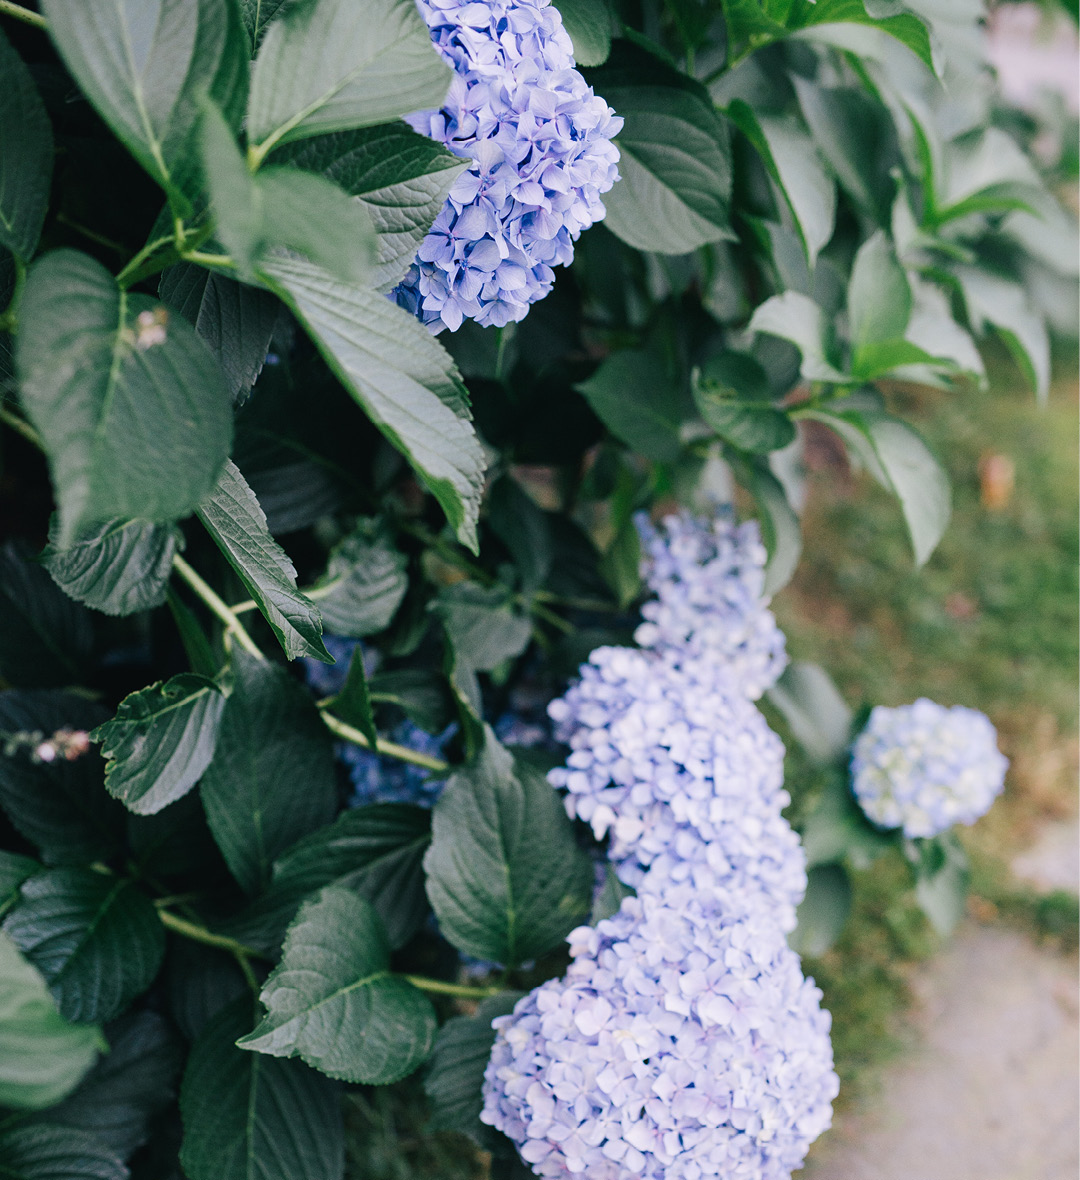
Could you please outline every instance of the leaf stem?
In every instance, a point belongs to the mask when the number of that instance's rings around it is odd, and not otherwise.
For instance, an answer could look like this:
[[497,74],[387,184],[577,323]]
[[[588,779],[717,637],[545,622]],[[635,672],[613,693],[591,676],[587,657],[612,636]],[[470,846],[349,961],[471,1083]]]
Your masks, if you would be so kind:
[[37,431],[27,422],[19,416],[13,413],[4,407],[0,406],[0,421],[5,424],[41,451],[45,451],[44,443]]
[[204,266],[213,269],[224,270],[232,272],[238,270],[235,262],[229,255],[208,253],[196,250],[184,250],[179,254],[182,260]]
[[438,994],[452,996],[464,999],[483,999],[499,993],[502,989],[497,986],[479,986],[461,985],[419,976],[405,975],[404,979],[420,990],[433,994]]
[[165,247],[172,246],[174,241],[172,234],[152,240],[140,249],[116,276],[116,281],[119,287],[125,290],[135,282],[146,276],[140,272],[140,268],[153,255]]
[[44,30],[47,26],[47,22],[44,16],[9,0],[0,0],[0,14],[8,15],[25,23]]
[[202,926],[182,918],[164,909],[158,909],[158,916],[163,925],[168,929],[184,937],[208,946],[227,951],[239,957],[260,959],[268,957],[257,950],[226,936],[216,934]]
[[173,560],[173,569],[191,588],[220,620],[245,650],[258,659],[262,660],[266,658],[249,634],[234,612],[178,553]]
[[[392,757],[418,766],[438,774],[447,774],[452,769],[449,763],[398,744],[380,739],[374,752],[380,755]],[[325,703],[319,703],[319,708],[324,723],[331,732],[343,739],[369,750],[373,750],[371,744],[362,732],[341,720],[328,711]]]

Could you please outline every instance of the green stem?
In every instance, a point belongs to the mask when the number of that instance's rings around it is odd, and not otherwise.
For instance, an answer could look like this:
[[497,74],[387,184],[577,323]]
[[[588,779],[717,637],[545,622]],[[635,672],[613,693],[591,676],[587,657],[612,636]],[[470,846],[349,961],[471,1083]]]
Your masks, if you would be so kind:
[[0,420],[42,452],[45,450],[43,441],[35,429],[23,419],[0,405]]
[[47,23],[45,17],[9,0],[0,0],[0,14],[8,15],[29,25],[42,29],[47,29]]
[[[424,754],[393,742],[380,739],[373,752],[413,764],[438,774],[447,774],[451,768],[450,764],[444,761]],[[336,717],[327,710],[325,702],[320,702],[319,707],[323,722],[332,733],[341,738],[368,750],[372,750],[371,743],[363,733]]]
[[438,980],[434,980],[419,976],[405,975],[405,980],[420,990],[433,994],[447,995],[465,999],[483,999],[498,993],[501,989],[496,986],[478,986],[460,985]]
[[0,331],[6,331],[14,333],[18,325],[17,313],[26,279],[27,271],[26,266],[18,257],[12,255],[15,271],[15,284],[10,300],[6,308],[0,315]]
[[126,256],[128,249],[120,243],[71,219],[62,212],[56,214],[57,222],[67,226],[80,235],[122,256]]
[[207,606],[224,624],[228,633],[234,636],[243,648],[260,661],[266,658],[232,610],[185,560],[178,553],[173,560],[173,569],[203,601]]
[[117,285],[125,290],[134,283],[154,272],[153,270],[144,272],[142,268],[153,255],[167,247],[173,246],[174,240],[172,234],[152,240],[140,249],[123,268],[116,277]]
[[237,270],[237,266],[234,260],[228,255],[207,253],[196,250],[184,250],[179,254],[182,260],[204,266],[213,269],[224,270],[232,272]]
[[157,916],[165,927],[175,933],[204,945],[227,951],[239,957],[248,958],[267,958],[262,953],[234,939],[214,933],[204,927],[175,915],[164,909],[160,909]]

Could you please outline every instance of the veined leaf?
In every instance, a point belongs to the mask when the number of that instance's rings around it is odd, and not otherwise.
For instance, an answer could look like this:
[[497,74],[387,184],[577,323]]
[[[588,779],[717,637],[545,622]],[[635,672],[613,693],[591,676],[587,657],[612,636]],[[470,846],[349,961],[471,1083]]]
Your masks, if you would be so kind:
[[229,459],[215,488],[197,507],[199,517],[259,607],[289,659],[307,656],[329,663],[333,662],[322,640],[322,621],[319,609],[296,588],[296,569],[268,530],[265,516],[254,494],[235,465]]
[[112,276],[92,258],[69,249],[48,253],[31,267],[20,309],[22,327],[16,342],[21,401],[45,443],[60,513],[58,545],[67,548],[84,526],[118,517],[167,522],[188,515],[213,485],[228,454],[232,431],[230,399],[218,364],[187,323],[150,298],[121,291]]
[[258,48],[267,27],[292,0],[240,0],[240,9],[243,22],[254,49]]
[[5,80],[0,95],[0,244],[26,263],[32,257],[37,245],[48,202],[53,164],[53,137],[47,114],[29,71],[0,30],[0,76]]
[[12,1180],[128,1180],[130,1174],[123,1161],[95,1136],[86,1132],[59,1126],[16,1124],[0,1132],[0,1158],[3,1162],[5,1180]]
[[342,1180],[344,1169],[344,1143],[339,1086],[297,1061],[282,1061],[240,1051],[234,1041],[251,1027],[255,1006],[249,993],[223,1009],[205,1028],[190,1054],[181,1089],[180,1106],[184,1129],[180,1158],[186,1176],[199,1180]]
[[353,650],[343,688],[330,701],[330,707],[335,716],[358,729],[365,735],[373,750],[377,745],[378,739],[368,681],[364,665],[364,651],[359,643]]
[[92,1026],[71,1024],[61,1016],[41,974],[23,957],[10,937],[0,931],[0,1103],[11,1108],[25,1110],[51,1106],[69,1093],[89,1070],[104,1042],[99,1030]]
[[592,873],[588,856],[576,844],[572,828],[558,795],[539,772],[512,757],[486,728],[484,746],[475,764],[453,774],[433,811],[433,842],[424,859],[428,894],[445,937],[464,953],[512,966],[536,957],[557,945],[576,926],[589,919]]
[[868,9],[865,0],[795,0],[787,19],[788,28],[813,30],[817,26],[845,23],[863,24],[882,30],[906,46],[922,60],[929,69],[937,72],[928,28],[918,17],[910,13],[875,15],[874,8]]
[[390,973],[387,937],[370,903],[347,890],[331,885],[303,907],[287,934],[281,963],[266,981],[260,997],[268,1013],[252,1033],[238,1041],[239,1047],[278,1057],[298,1056],[327,1075],[353,1082],[384,1085],[408,1075],[429,1055],[437,1022],[429,999],[403,978]]
[[575,387],[585,398],[593,410],[615,436],[645,457],[659,461],[673,461],[683,451],[678,429],[689,408],[677,378],[673,379],[663,358],[656,351],[631,349],[617,351],[608,356],[589,378]]
[[492,671],[505,660],[519,656],[529,643],[533,629],[529,617],[514,610],[508,592],[498,587],[489,588],[466,582],[447,587],[439,595],[437,606],[458,660],[475,671]]
[[121,616],[156,607],[165,602],[174,557],[183,538],[172,525],[160,525],[144,520],[115,519],[80,532],[66,548],[57,547],[59,532],[55,519],[50,528],[50,542],[41,555],[41,562],[59,587],[70,597],[106,614]]
[[225,707],[212,760],[203,775],[200,792],[212,833],[232,873],[247,893],[255,893],[269,881],[272,861],[296,840],[330,821],[335,809],[336,791],[331,740],[309,697],[281,666],[252,657],[238,648],[231,657],[235,684]]
[[186,672],[131,694],[122,700],[115,717],[93,731],[91,738],[102,744],[102,754],[107,760],[105,784],[110,793],[138,815],[152,814],[178,799],[196,784],[213,757],[220,719],[225,706],[225,697],[213,680]]
[[440,107],[450,84],[452,73],[433,48],[430,34],[412,0],[301,0],[288,8],[267,30],[253,70],[246,131],[256,159],[260,159],[276,145],[308,136],[379,124],[414,111]]
[[705,422],[722,438],[742,450],[754,453],[765,453],[783,448],[795,438],[795,427],[786,413],[772,406],[767,377],[760,365],[750,356],[729,351],[710,359],[693,377],[692,388],[694,399]]
[[612,38],[613,14],[608,0],[558,0],[555,5],[561,14],[564,27],[572,42],[575,61],[578,66],[589,67],[602,65],[609,56]]
[[466,390],[450,357],[418,321],[373,291],[340,282],[311,263],[277,257],[262,264],[262,272],[310,332],[323,355],[348,390],[391,443],[405,455],[423,483],[438,500],[461,541],[476,551],[476,528],[485,461],[471,421]]
[[21,888],[21,900],[3,924],[8,935],[45,978],[56,999],[59,1010],[67,1019],[84,1023],[111,1021],[154,980],[163,959],[165,944],[164,929],[150,900],[129,881],[84,869],[54,869],[31,878]]
[[820,381],[847,385],[852,379],[833,364],[834,343],[824,312],[811,298],[796,291],[786,291],[767,300],[756,309],[748,326],[750,331],[767,333],[791,341],[799,350],[802,358],[801,373],[808,381]]
[[151,176],[164,188],[176,213],[187,216],[199,191],[198,154],[193,144],[201,99],[207,95],[225,111],[231,126],[238,126],[247,94],[249,50],[236,5],[222,0],[141,0],[133,5],[119,0],[44,0],[42,7],[50,33],[68,69],[104,119]]
[[337,545],[331,553],[326,570],[312,591],[327,626],[333,633],[354,638],[362,638],[383,630],[389,625],[408,588],[407,561],[404,555],[376,537],[369,537],[361,526]]

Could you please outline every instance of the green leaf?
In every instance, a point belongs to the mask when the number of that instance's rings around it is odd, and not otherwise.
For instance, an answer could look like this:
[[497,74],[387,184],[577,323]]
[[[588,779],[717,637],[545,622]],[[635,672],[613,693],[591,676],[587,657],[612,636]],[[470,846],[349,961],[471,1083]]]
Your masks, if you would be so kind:
[[810,267],[814,266],[819,252],[831,239],[835,227],[836,193],[834,180],[826,169],[812,137],[796,119],[757,112],[741,99],[735,99],[725,112],[753,144],[788,205]]
[[318,268],[298,260],[276,258],[263,264],[262,270],[313,337],[323,355],[346,388],[390,442],[407,458],[421,481],[436,497],[461,542],[476,552],[476,526],[485,465],[483,452],[472,425],[466,389],[449,355],[414,318],[375,292],[340,283]]
[[788,584],[797,567],[802,548],[800,523],[789,502],[784,488],[763,459],[757,459],[738,464],[741,480],[754,497],[758,511],[762,537],[769,554],[763,590],[766,595],[771,596]]
[[165,269],[159,281],[159,297],[169,306],[185,317],[221,364],[229,391],[236,401],[242,401],[247,395],[262,369],[281,308],[278,300],[268,292],[189,263],[180,263]]
[[851,378],[835,366],[832,359],[834,348],[831,332],[823,311],[811,298],[798,292],[789,290],[779,295],[772,296],[756,309],[748,326],[750,331],[764,333],[788,340],[798,348],[802,358],[800,371],[807,380],[843,384],[850,383]]
[[153,814],[184,795],[198,782],[213,756],[219,726],[226,699],[215,682],[197,674],[183,673],[130,694],[121,701],[116,716],[93,731],[91,739],[102,744],[102,754],[107,760],[105,783],[107,790],[130,810],[139,815]]
[[249,994],[229,1005],[204,1030],[192,1050],[182,1083],[180,1103],[184,1132],[180,1161],[189,1180],[342,1180],[344,1173],[344,1141],[339,1086],[297,1061],[280,1061],[236,1049],[234,1041],[251,1027],[254,1005]]
[[506,660],[519,656],[528,645],[532,632],[532,625],[529,617],[514,610],[506,588],[496,587],[485,588],[474,583],[463,582],[446,588],[439,593],[437,607],[458,660],[475,671],[490,672]]
[[0,548],[0,616],[5,622],[0,628],[0,671],[10,684],[32,688],[59,686],[80,682],[90,662],[94,639],[91,618],[87,611],[62,592],[39,564],[28,559],[21,546],[10,541]]
[[[67,548],[83,526],[118,517],[166,522],[188,515],[212,487],[228,455],[232,431],[230,400],[219,365],[189,325],[148,297],[121,291],[113,278],[96,260],[66,248],[44,256],[31,267],[20,307],[21,328],[16,353],[22,404],[45,443],[60,513],[59,546]],[[64,5],[64,11],[82,10],[82,5]]]
[[359,643],[353,650],[344,684],[339,692],[330,698],[327,706],[334,715],[360,731],[375,750],[378,738],[369,686],[364,664],[364,652]]
[[623,900],[628,896],[634,895],[634,890],[625,884],[618,878],[614,865],[609,861],[604,864],[604,880],[603,885],[594,898],[591,910],[589,924],[595,926],[598,922],[611,917],[620,909]]
[[608,356],[592,376],[575,386],[613,435],[647,458],[662,462],[675,460],[683,449],[678,429],[686,415],[686,401],[681,387],[673,379],[663,358],[652,350],[621,350]]
[[187,1041],[196,1041],[212,1019],[231,1003],[241,997],[246,997],[246,1011],[241,1032],[250,1027],[257,1016],[253,1011],[251,990],[235,958],[226,952],[178,937],[171,941],[167,958],[167,983],[169,1012]]
[[996,329],[1040,401],[1045,402],[1049,394],[1050,366],[1049,339],[1045,322],[1020,284],[1004,279],[985,270],[972,267],[957,267],[955,273],[961,288],[969,320],[976,333],[983,333],[991,326]]
[[116,1017],[153,982],[161,965],[165,946],[164,929],[150,900],[130,881],[82,868],[60,868],[33,877],[22,885],[21,900],[5,921],[4,930],[42,974],[52,991],[62,1016],[77,1022],[105,1022]]
[[432,1055],[424,1074],[423,1086],[431,1107],[430,1128],[435,1131],[456,1131],[468,1136],[481,1147],[489,1147],[492,1131],[479,1121],[483,1106],[482,1085],[496,1035],[490,1024],[497,1017],[511,1013],[522,992],[505,991],[481,1000],[473,1016],[454,1016],[439,1030]]
[[370,1084],[388,1084],[412,1073],[430,1053],[437,1022],[429,999],[403,978],[390,973],[390,950],[383,927],[370,903],[346,889],[330,886],[304,905],[287,934],[281,963],[268,977],[260,996],[268,1013],[252,1033],[237,1042],[240,1047],[278,1057],[298,1056],[330,1077]]
[[858,250],[853,264],[847,297],[848,320],[854,353],[852,363],[853,372],[861,373],[865,350],[871,345],[902,341],[909,322],[912,308],[912,295],[906,276],[885,233],[879,229]]
[[287,928],[304,899],[330,884],[351,890],[370,901],[382,920],[392,949],[400,948],[415,934],[429,912],[421,862],[430,841],[430,811],[407,804],[388,803],[370,805],[345,811],[334,821],[294,845],[275,862],[271,885],[249,908],[221,930],[267,953],[277,955]]
[[32,858],[15,853],[0,850],[0,916],[6,913],[18,899],[19,888],[24,881],[41,870],[41,865]]
[[[24,749],[0,758],[0,803],[17,830],[39,849],[47,864],[83,864],[98,860],[108,860],[120,851],[124,835],[124,810],[103,790],[103,762],[91,752],[71,762],[60,758],[50,763],[33,762]],[[48,736],[61,729],[91,730],[108,716],[103,709],[84,698],[52,691],[20,691],[0,694],[0,731],[7,733],[32,732]]]
[[51,1106],[67,1095],[79,1082],[91,1066],[103,1041],[99,1030],[91,1026],[74,1026],[60,1015],[41,975],[22,955],[9,937],[0,931],[0,1105],[22,1110]]
[[625,121],[616,142],[620,150],[621,181],[604,197],[607,227],[633,248],[664,254],[684,254],[710,242],[734,238],[729,213],[732,177],[729,139],[726,126],[703,86],[644,51],[624,41],[614,43],[608,64],[588,74],[588,80]]
[[408,589],[407,558],[362,524],[332,550],[325,573],[321,576],[311,594],[318,603],[325,625],[335,634],[356,638],[362,638],[383,630],[389,625]]
[[488,493],[485,502],[488,523],[510,553],[519,572],[524,593],[528,594],[543,586],[551,571],[554,558],[554,546],[548,517],[531,497],[508,472],[493,484]]
[[695,402],[704,420],[721,438],[745,451],[763,453],[781,449],[794,440],[796,432],[794,425],[786,413],[771,406],[767,376],[759,364],[750,356],[733,352],[725,352],[711,359],[693,374],[692,389]]
[[253,47],[257,49],[268,26],[292,0],[240,0],[241,17]]
[[812,30],[816,26],[849,22],[866,25],[882,30],[906,46],[934,72],[936,68],[928,28],[917,16],[907,13],[875,15],[873,7],[868,11],[865,0],[796,0],[787,21],[788,28]]
[[371,701],[396,706],[411,720],[429,733],[439,733],[448,725],[453,715],[453,707],[444,678],[427,669],[399,669],[385,672],[375,672],[370,681]]
[[228,0],[158,0],[151,4],[128,4],[113,0],[42,0],[50,34],[71,74],[106,122],[167,194],[176,214],[189,215],[199,191],[199,172],[194,140],[201,98],[208,96],[226,112],[231,126],[238,126],[246,98],[250,51],[236,6]]
[[79,532],[68,547],[58,548],[59,527],[55,517],[50,527],[50,540],[40,559],[56,584],[71,598],[109,615],[123,616],[154,608],[165,602],[174,557],[183,538],[172,525],[160,525],[144,520],[116,519]]
[[0,1131],[0,1159],[2,1163],[4,1180],[128,1180],[129,1172],[123,1161],[94,1135],[66,1127],[39,1125],[20,1126],[16,1124],[5,1131]]
[[370,216],[377,234],[378,267],[373,284],[381,291],[387,291],[402,279],[415,258],[417,250],[444,205],[453,182],[465,169],[468,162],[447,152],[440,144],[418,133],[400,121],[316,138],[286,146],[274,160],[323,175],[361,202]]
[[24,262],[29,261],[36,249],[49,198],[53,164],[53,137],[47,114],[29,70],[0,30],[0,75],[5,80],[0,95],[0,243]]
[[255,160],[263,158],[275,145],[310,136],[378,124],[415,111],[440,107],[451,82],[451,71],[434,50],[428,30],[412,0],[367,1],[358,6],[355,0],[303,0],[292,5],[268,28],[254,66],[248,110],[247,131]]
[[252,176],[221,113],[209,105],[203,116],[202,147],[217,233],[233,258],[241,278],[252,280],[258,260],[279,250],[296,251],[343,280],[365,284],[376,261],[375,229],[364,206],[326,178],[293,168],[267,167]]
[[967,855],[955,837],[950,833],[922,843],[921,858],[916,868],[916,899],[938,933],[947,937],[954,929],[964,914],[970,874]]
[[424,858],[428,893],[443,935],[462,952],[511,966],[533,959],[558,945],[572,929],[588,920],[592,889],[592,868],[587,854],[579,848],[559,796],[540,773],[509,755],[489,729],[485,729],[485,744],[475,764],[452,775],[433,811],[433,843]]
[[611,49],[613,14],[608,0],[558,0],[554,5],[562,17],[563,26],[572,40],[574,60],[579,67],[592,67],[602,65],[607,59]]
[[192,670],[199,674],[212,678],[219,673],[219,660],[212,648],[210,642],[194,614],[170,588],[167,594],[167,602]]
[[213,757],[202,778],[201,796],[212,833],[234,877],[250,895],[269,882],[272,860],[299,838],[329,822],[336,807],[336,785],[331,740],[309,696],[280,666],[251,656],[237,648],[231,657],[235,684],[224,709]]
[[289,660],[307,655],[326,663],[334,662],[322,640],[322,619],[318,608],[297,589],[295,567],[267,529],[265,516],[254,494],[235,465],[229,459],[215,488],[198,506],[198,515],[270,625]]
[[779,679],[767,692],[768,699],[783,715],[791,731],[813,761],[820,763],[830,763],[840,758],[847,749],[851,738],[852,713],[828,673],[817,664],[806,662],[796,662],[788,665]]
[[924,564],[936,547],[947,526],[951,513],[951,490],[947,474],[918,432],[905,422],[882,411],[868,409],[842,412],[816,411],[808,415],[833,427],[850,443],[856,443],[860,453],[868,458],[871,472],[900,502],[911,540],[917,566]]
[[825,864],[809,869],[806,895],[797,910],[797,926],[788,939],[790,945],[801,955],[819,957],[833,945],[843,929],[851,909],[852,901],[852,889],[847,870],[840,864]]
[[145,1010],[129,1013],[109,1028],[109,1050],[66,1100],[39,1116],[41,1121],[73,1128],[92,1134],[123,1160],[150,1139],[152,1122],[175,1098],[174,1086],[182,1063],[179,1039],[169,1023],[155,1011]]
[[856,869],[865,869],[884,852],[897,846],[893,833],[884,833],[869,823],[850,790],[847,766],[835,766],[833,772],[826,776],[824,790],[816,806],[805,819],[801,833],[808,868],[846,860]]

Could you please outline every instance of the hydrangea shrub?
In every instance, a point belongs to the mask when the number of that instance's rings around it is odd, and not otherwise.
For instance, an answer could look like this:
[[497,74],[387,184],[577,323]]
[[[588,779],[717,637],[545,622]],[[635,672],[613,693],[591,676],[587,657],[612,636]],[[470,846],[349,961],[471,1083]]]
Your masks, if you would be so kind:
[[[4,0],[0,15],[0,823],[0,1170],[81,1180],[343,1180],[364,1145],[348,1140],[346,1112],[422,1105],[432,1128],[471,1138],[490,1176],[786,1178],[827,1125],[836,1091],[826,1010],[798,955],[819,953],[843,926],[846,871],[892,847],[908,857],[918,901],[943,930],[963,908],[965,864],[955,833],[1000,791],[1005,764],[981,715],[926,703],[873,713],[862,734],[826,673],[791,654],[769,608],[800,560],[800,448],[808,430],[825,431],[896,500],[917,565],[929,559],[949,520],[949,481],[894,394],[898,380],[965,394],[984,377],[978,343],[997,334],[1039,397],[1049,382],[1048,320],[1067,323],[1075,228],[1053,197],[1055,127],[1002,111],[980,49],[979,7],[758,0],[176,0],[120,6],[108,0]],[[803,746],[824,791],[788,775],[777,727]]]

